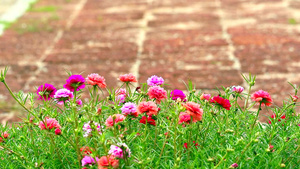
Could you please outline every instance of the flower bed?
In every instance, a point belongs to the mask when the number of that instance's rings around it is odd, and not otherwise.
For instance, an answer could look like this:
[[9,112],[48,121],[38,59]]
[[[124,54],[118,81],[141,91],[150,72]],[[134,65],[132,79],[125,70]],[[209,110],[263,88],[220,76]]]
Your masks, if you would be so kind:
[[[124,84],[116,89],[109,89],[105,82],[105,78],[97,74],[91,74],[85,78],[81,75],[70,75],[62,89],[58,89],[49,83],[41,84],[36,94],[28,94],[25,98],[22,92],[13,94],[5,81],[7,67],[1,74],[0,79],[10,92],[12,96],[29,114],[21,123],[0,127],[0,168],[126,168],[265,168],[298,168],[300,160],[299,118],[295,111],[298,88],[291,84],[295,91],[291,97],[283,101],[283,107],[272,106],[273,100],[268,92],[261,90],[252,92],[251,88],[255,85],[255,77],[251,76],[247,77],[243,76],[249,86],[248,93],[244,92],[244,88],[240,86],[225,88],[215,96],[197,91],[190,81],[187,85],[187,93],[179,90],[165,91],[164,86],[164,78],[156,76],[150,77],[147,82],[134,89],[133,84],[138,82],[133,74],[121,75],[119,79]],[[259,112],[263,109],[267,109],[273,113],[269,118],[268,123],[257,123]],[[84,101],[80,100],[83,92],[89,92],[90,97]],[[237,104],[239,100],[245,101],[243,106]],[[105,97],[102,91],[107,91],[109,96]]]

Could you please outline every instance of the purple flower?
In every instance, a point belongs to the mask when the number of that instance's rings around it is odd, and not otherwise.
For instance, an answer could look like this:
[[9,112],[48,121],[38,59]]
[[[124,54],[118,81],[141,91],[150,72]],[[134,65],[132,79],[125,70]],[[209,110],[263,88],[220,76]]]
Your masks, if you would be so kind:
[[129,115],[136,112],[136,105],[134,103],[128,102],[126,103],[125,103],[121,109],[123,114],[125,115]]
[[[95,162],[94,158],[93,158],[89,156],[84,156],[84,158],[80,161],[82,162],[82,166],[95,164]],[[99,160],[96,156],[96,161],[98,161]]]
[[117,95],[115,99],[116,102],[119,102],[119,104],[122,103],[126,102],[125,101],[126,96],[122,94],[121,95]]
[[171,96],[172,100],[177,100],[179,97],[182,101],[186,101],[185,97],[186,99],[186,96],[183,92],[183,91],[175,89],[176,90],[173,90],[170,94],[170,98]]
[[37,90],[38,100],[42,100],[47,101],[54,97],[54,95],[57,90],[53,85],[45,83],[45,84],[40,86]]
[[232,86],[231,89],[232,91],[238,93],[242,93],[244,90],[245,89],[241,86]]
[[74,92],[75,87],[77,92],[78,90],[79,92],[79,90],[84,88],[85,86],[85,78],[81,75],[72,75],[65,81],[68,83],[64,84],[64,86],[63,87],[70,90],[70,91]]
[[162,85],[164,83],[164,79],[161,77],[159,77],[155,75],[151,76],[149,79],[148,77],[147,84],[150,86],[155,86]]
[[63,104],[65,102],[70,100],[70,99],[74,97],[72,92],[67,89],[61,89],[57,90],[54,96],[54,97],[58,104]]

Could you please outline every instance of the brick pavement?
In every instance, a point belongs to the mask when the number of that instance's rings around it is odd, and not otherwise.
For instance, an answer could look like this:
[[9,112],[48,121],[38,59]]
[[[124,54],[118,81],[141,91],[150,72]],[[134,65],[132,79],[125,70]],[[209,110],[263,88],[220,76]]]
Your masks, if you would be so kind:
[[[263,89],[270,92],[277,105],[293,91],[287,81],[300,85],[300,50],[300,1],[294,0],[125,0],[40,0],[33,8],[42,9],[50,6],[55,9],[51,11],[35,10],[27,12],[23,17],[0,37],[0,69],[7,65],[11,67],[7,77],[8,82],[14,91],[21,90],[35,92],[35,87],[47,82],[59,86],[63,85],[67,76],[64,70],[69,70],[75,73],[81,73],[85,76],[90,73],[99,73],[105,77],[109,87],[115,86],[117,77],[122,74],[131,72],[138,77],[139,82],[145,82],[148,77],[155,74],[164,77],[170,89],[186,89],[182,81],[190,79],[195,83],[197,88],[211,93],[216,87],[236,85],[246,86],[240,74],[250,72],[258,76],[254,90]],[[0,97],[3,103],[11,100],[3,85],[0,85]],[[2,121],[17,119],[6,111],[10,109],[2,108]]]

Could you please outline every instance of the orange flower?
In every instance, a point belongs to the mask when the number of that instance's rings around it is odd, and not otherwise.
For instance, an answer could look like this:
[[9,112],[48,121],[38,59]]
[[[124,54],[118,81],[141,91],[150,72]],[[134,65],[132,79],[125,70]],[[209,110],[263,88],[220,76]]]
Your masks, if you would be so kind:
[[104,77],[100,76],[99,74],[93,73],[87,76],[89,77],[86,78],[86,82],[90,85],[94,85],[93,86],[97,85],[101,88],[106,88],[106,85]]
[[119,79],[121,80],[119,81],[126,82],[137,82],[136,78],[133,74],[129,73],[129,74],[120,75]]
[[142,102],[138,105],[137,110],[137,112],[138,114],[147,113],[148,116],[153,115],[157,115],[158,111],[158,107],[157,106],[154,102],[150,101],[146,102]]
[[114,168],[118,168],[119,164],[119,160],[115,159],[116,158],[112,155],[107,155],[109,156],[103,156],[97,161],[98,165],[98,169],[106,169],[110,168],[110,166]]

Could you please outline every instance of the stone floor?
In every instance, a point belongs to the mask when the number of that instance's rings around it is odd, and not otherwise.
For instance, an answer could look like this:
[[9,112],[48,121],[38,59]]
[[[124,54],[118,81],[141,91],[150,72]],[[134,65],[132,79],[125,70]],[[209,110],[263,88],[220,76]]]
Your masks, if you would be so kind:
[[[75,73],[81,73],[85,76],[91,73],[98,73],[105,77],[109,87],[115,87],[118,75],[131,72],[136,75],[140,83],[144,83],[148,77],[155,74],[161,76],[166,79],[166,83],[170,84],[169,89],[186,89],[182,82],[190,79],[195,83],[197,88],[211,93],[216,87],[236,85],[247,87],[241,75],[251,73],[258,76],[254,90],[262,89],[268,91],[272,96],[276,104],[280,105],[283,99],[288,97],[293,91],[287,82],[300,84],[300,0],[125,0],[38,0],[40,1],[0,37],[0,69],[7,65],[11,66],[7,76],[7,81],[14,92],[20,90],[34,92],[36,87],[46,82],[58,86],[62,86],[68,76],[65,70],[69,70]],[[16,118],[8,108],[0,108],[2,122],[15,120]],[[2,84],[0,84],[0,102],[9,103],[11,99]]]

